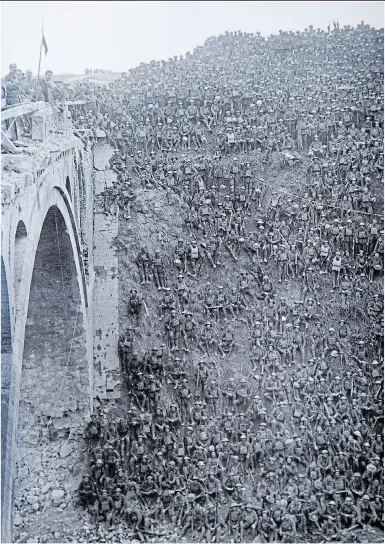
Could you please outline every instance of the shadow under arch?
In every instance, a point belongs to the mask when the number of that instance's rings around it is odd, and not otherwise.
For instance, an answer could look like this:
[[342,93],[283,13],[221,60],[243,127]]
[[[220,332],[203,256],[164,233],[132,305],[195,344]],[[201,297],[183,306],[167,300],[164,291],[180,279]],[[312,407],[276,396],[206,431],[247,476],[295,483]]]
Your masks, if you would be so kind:
[[9,297],[8,284],[4,262],[3,256],[1,259],[1,353],[3,354],[12,353],[12,341],[11,318],[10,302]]
[[15,493],[16,502],[36,481],[41,470],[41,459],[44,458],[48,469],[56,471],[55,476],[64,481],[71,481],[71,468],[77,465],[76,447],[72,446],[72,452],[66,457],[67,469],[61,464],[59,469],[55,469],[63,447],[76,443],[83,430],[84,421],[89,409],[89,372],[87,354],[87,334],[81,294],[81,286],[73,247],[65,220],[58,207],[54,205],[49,208],[43,223],[38,243],[33,267],[24,337],[24,346],[20,382],[20,397],[18,409],[18,426],[16,448]]
[[70,180],[68,175],[66,178],[66,184],[65,184],[67,192],[70,198],[72,199],[72,193]]
[[70,201],[68,200],[67,196],[63,190],[60,187],[56,186],[54,188],[61,196],[67,209],[69,217],[73,231],[76,235],[74,240],[76,245],[76,250],[79,258],[80,270],[82,285],[82,293],[84,297],[84,302],[86,309],[88,306],[88,300],[85,274],[84,265],[82,258],[82,254],[80,242],[80,233],[77,227],[74,215],[73,215]]
[[3,500],[9,493],[9,482],[7,476],[7,471],[9,467],[5,461],[5,455],[9,437],[10,420],[9,415],[10,405],[9,401],[11,392],[10,387],[12,367],[12,353],[13,349],[12,340],[12,323],[8,284],[5,266],[3,257],[1,257],[1,383],[2,387],[1,394],[1,484],[2,510],[1,516],[2,520],[2,527],[4,522],[6,523],[9,516],[12,505]]
[[22,281],[22,274],[24,263],[25,258],[27,253],[28,239],[28,235],[26,227],[23,221],[19,221],[16,231],[15,235],[14,252],[14,281],[15,297],[17,298],[19,294],[21,281]]

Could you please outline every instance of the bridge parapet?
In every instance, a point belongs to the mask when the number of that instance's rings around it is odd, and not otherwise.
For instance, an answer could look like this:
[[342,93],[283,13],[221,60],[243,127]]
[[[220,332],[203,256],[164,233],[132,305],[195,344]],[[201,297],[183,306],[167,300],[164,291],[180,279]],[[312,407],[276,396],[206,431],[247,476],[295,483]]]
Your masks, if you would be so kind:
[[70,118],[67,114],[67,109],[65,106],[60,113],[53,110],[50,105],[41,101],[30,103],[24,103],[3,108],[1,114],[1,146],[9,153],[22,153],[25,146],[29,144],[29,140],[42,142],[50,138],[51,134],[59,130],[72,130]]

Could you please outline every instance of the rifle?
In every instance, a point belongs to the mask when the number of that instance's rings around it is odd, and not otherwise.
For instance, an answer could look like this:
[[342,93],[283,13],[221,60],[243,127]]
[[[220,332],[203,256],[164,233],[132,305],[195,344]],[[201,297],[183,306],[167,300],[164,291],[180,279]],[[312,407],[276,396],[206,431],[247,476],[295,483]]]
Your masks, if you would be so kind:
[[198,390],[198,387],[200,375],[199,368],[198,370],[196,380],[196,385],[195,383],[196,387],[196,390]]
[[[346,529],[344,529],[339,531],[333,535],[331,535],[328,539],[328,540],[332,540],[333,539],[337,536],[342,533],[347,533],[352,530],[360,526],[358,524]],[[321,542],[327,542],[325,541],[327,540],[323,541]]]
[[326,402],[322,403],[324,404],[324,407],[327,414],[328,418],[330,418],[330,414],[328,409],[327,406]]
[[99,531],[99,513],[100,515],[99,510],[99,500],[98,503],[96,518],[95,523],[97,531]]
[[156,533],[141,529],[137,528],[135,528],[135,530],[141,533],[154,536],[163,536],[167,534],[168,533]]
[[207,355],[208,357],[209,355],[209,346],[207,336],[205,339],[205,344]]
[[214,533],[215,529],[217,528],[218,520],[218,488],[217,486],[216,495],[216,499],[215,514],[215,518],[214,527],[212,531],[214,535]]
[[[379,395],[383,389],[383,387],[380,383],[380,387],[378,389],[377,393],[375,395],[376,400],[379,396]],[[379,415],[377,419],[380,417]]]
[[244,525],[242,520],[241,519],[240,526],[240,542],[243,542],[244,540]]
[[142,303],[144,307],[147,317],[149,317],[149,315],[147,307],[145,302],[143,299]]
[[227,230],[227,234],[229,234],[231,228],[231,224],[233,213],[233,211],[231,211],[228,225]]
[[132,388],[130,391],[130,392],[134,397],[134,398],[136,401],[139,407],[141,407],[141,405],[136,394],[133,390]]

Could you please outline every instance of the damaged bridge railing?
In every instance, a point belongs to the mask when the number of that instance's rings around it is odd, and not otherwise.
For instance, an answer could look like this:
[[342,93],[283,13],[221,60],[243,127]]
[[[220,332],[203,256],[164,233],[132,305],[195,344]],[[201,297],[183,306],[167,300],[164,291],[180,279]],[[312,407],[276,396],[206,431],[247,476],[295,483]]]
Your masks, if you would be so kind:
[[17,145],[20,145],[19,140],[24,137],[42,141],[46,138],[49,133],[55,131],[55,119],[54,113],[50,105],[43,101],[25,103],[4,107],[2,101],[1,122],[1,143],[2,149],[9,153],[19,153],[23,150]]

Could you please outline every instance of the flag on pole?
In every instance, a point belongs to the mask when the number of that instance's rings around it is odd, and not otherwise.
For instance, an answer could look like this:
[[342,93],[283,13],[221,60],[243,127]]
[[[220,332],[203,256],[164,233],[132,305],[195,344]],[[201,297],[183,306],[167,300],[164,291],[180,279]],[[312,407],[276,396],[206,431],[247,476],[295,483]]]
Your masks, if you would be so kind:
[[44,32],[42,35],[42,44],[44,48],[45,52],[45,56],[46,55],[48,51],[48,47],[45,39]]

